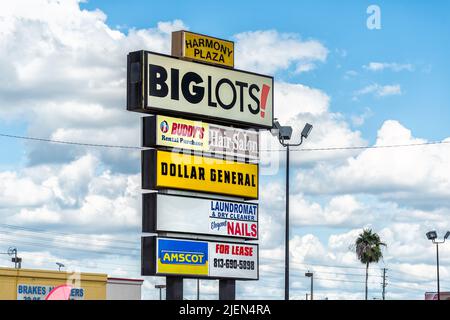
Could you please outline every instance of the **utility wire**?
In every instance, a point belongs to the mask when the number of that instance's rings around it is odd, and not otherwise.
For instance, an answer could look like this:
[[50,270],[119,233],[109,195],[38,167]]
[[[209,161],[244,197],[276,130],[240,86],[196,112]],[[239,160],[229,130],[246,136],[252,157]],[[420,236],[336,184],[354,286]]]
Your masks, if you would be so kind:
[[[353,146],[333,147],[313,148],[291,149],[291,151],[296,152],[321,151],[351,150],[373,149],[392,148],[410,147],[421,146],[437,145],[442,144],[450,144],[450,141],[431,141],[429,142],[420,143],[402,144],[389,145],[369,146]],[[96,147],[126,149],[144,150],[144,147],[132,146],[117,145],[99,144],[79,142],[59,140],[24,136],[15,135],[0,133],[1,138],[2,137],[36,141],[53,143],[74,145]],[[264,150],[260,150],[260,152],[283,152],[286,150],[280,149],[268,149]]]
[[[17,230],[21,230],[30,232],[35,233],[44,233],[53,234],[57,236],[61,236],[81,239],[82,240],[87,240],[85,236],[83,235],[74,235],[69,233],[57,232],[47,230],[43,229],[29,227],[17,226],[18,225],[4,224],[0,223],[0,228],[5,228]],[[139,240],[137,241],[132,241],[123,239],[115,238],[111,238],[110,240],[112,240],[117,241],[121,243],[140,244]],[[109,239],[93,239],[91,240],[100,241],[109,241]]]
[[115,145],[99,144],[87,143],[77,142],[58,140],[41,138],[24,136],[13,135],[0,133],[0,136],[8,138],[12,138],[19,139],[36,141],[54,143],[64,144],[75,145],[83,146],[96,147],[110,148],[129,149],[135,149],[140,150],[145,149],[141,147],[131,146]]

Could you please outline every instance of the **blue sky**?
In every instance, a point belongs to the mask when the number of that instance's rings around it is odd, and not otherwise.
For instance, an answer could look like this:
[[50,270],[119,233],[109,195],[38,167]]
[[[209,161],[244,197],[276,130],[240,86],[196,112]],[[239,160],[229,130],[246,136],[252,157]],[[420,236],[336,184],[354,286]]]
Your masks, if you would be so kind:
[[[388,244],[383,261],[371,267],[370,297],[380,297],[380,267],[389,268],[388,299],[423,299],[423,293],[434,289],[434,249],[425,238],[425,232],[435,228],[441,234],[450,229],[450,146],[449,119],[450,45],[448,41],[450,4],[446,1],[267,1],[206,2],[202,1],[77,1],[16,0],[0,2],[0,133],[99,144],[139,145],[139,115],[125,110],[125,65],[127,52],[141,49],[169,53],[171,31],[185,29],[235,41],[237,66],[243,69],[275,76],[275,114],[299,132],[306,121],[315,126],[302,148],[373,145],[413,144],[425,141],[446,140],[446,144],[406,148],[308,152],[293,151],[291,159],[291,222],[292,298],[303,299],[310,282],[302,276],[305,268],[317,273],[317,299],[359,299],[363,297],[363,268],[349,248],[363,228],[374,228]],[[56,261],[91,272],[103,272],[120,277],[140,277],[139,242],[141,221],[140,156],[138,151],[52,144],[0,137],[0,232],[0,248],[16,244],[24,258],[24,267],[53,269]],[[238,285],[238,298],[283,298],[284,158],[277,140],[263,132],[264,149],[273,150],[261,155],[267,165],[260,179],[261,255],[261,281]],[[441,257],[442,288],[450,291],[450,246],[443,246]],[[381,9],[381,30],[368,30],[366,8],[373,3]],[[158,292],[152,287],[162,279],[146,277],[143,290],[144,298],[158,299]],[[217,298],[217,283],[205,281],[201,286],[206,298]],[[78,243],[82,238],[99,251],[111,250],[111,254],[96,254]],[[50,247],[33,245],[37,229],[40,241],[53,243]],[[131,248],[131,256],[118,252],[118,243]],[[60,250],[61,232],[68,247]],[[0,266],[9,266],[10,262],[0,256]],[[187,285],[187,296],[196,294]]]
[[[318,39],[331,50],[327,63],[313,72],[294,76],[281,72],[280,78],[303,83],[326,91],[332,98],[331,110],[347,115],[363,113],[365,107],[370,107],[374,114],[361,129],[365,137],[372,142],[381,123],[387,119],[401,119],[406,126],[412,128],[422,137],[432,140],[439,140],[445,137],[450,113],[448,106],[450,91],[446,89],[450,72],[448,57],[450,43],[446,40],[450,27],[448,17],[449,3],[445,1],[435,1],[431,4],[424,1],[310,1],[289,1],[273,2],[249,1],[228,2],[180,1],[129,1],[106,1],[92,0],[81,6],[90,9],[101,8],[108,16],[107,25],[128,28],[147,28],[160,21],[180,19],[194,31],[230,39],[232,35],[246,30],[258,30],[275,29],[280,32],[296,33],[305,39]],[[357,103],[351,101],[352,93],[374,82],[389,83],[401,83],[404,95],[387,100],[366,97]],[[393,61],[414,65],[416,72],[412,75],[408,72],[395,72],[375,74],[361,70],[363,65],[373,61]],[[381,7],[382,30],[369,30],[366,26],[366,9],[372,3]],[[345,72],[351,69],[361,73],[356,79],[343,80]],[[345,58],[340,55],[343,50],[348,54]],[[433,125],[426,126],[427,121]]]

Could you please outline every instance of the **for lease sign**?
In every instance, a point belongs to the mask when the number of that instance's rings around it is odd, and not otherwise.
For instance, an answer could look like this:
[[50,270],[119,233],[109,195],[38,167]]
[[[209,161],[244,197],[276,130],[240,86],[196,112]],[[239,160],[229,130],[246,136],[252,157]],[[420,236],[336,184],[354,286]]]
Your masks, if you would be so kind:
[[142,150],[142,189],[176,189],[228,195],[251,199],[258,199],[258,164],[254,164],[207,157],[195,156],[188,154],[179,153],[156,150]]
[[255,240],[258,238],[258,204],[249,202],[244,202],[216,199],[169,195],[163,194],[150,193],[143,195],[143,232],[155,233],[158,232],[170,232],[187,233],[250,239]]
[[255,130],[246,130],[214,124],[202,121],[194,121],[166,116],[158,115],[157,116],[143,117],[143,147],[155,147],[160,146],[181,149],[200,151],[215,154],[226,155],[246,159],[250,159],[255,160],[259,159],[259,132]]
[[254,244],[191,240],[174,238],[144,237],[143,244],[142,265],[143,275],[179,275],[210,278],[228,278],[246,280],[257,280],[259,275],[258,272],[258,245]]
[[186,115],[204,119],[208,117],[231,124],[239,124],[256,128],[271,128],[273,120],[273,77],[247,72],[187,61],[164,55],[141,51],[128,54],[128,73],[127,110],[172,115]]

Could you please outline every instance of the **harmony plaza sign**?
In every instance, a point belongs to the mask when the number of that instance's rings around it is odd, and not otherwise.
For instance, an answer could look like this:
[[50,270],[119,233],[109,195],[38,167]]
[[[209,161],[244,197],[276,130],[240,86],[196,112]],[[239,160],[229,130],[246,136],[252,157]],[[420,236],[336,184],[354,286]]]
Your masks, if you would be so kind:
[[153,233],[164,232],[172,232],[216,236],[220,236],[256,240],[258,237],[258,204],[254,203],[215,199],[171,195],[151,193],[143,194],[143,219],[142,228],[143,232]]
[[148,237],[142,237],[142,248],[141,263],[142,267],[141,274],[149,276],[176,275],[181,275],[189,277],[219,279],[228,278],[243,280],[256,280],[259,278],[258,267],[259,259],[258,248],[257,244],[189,240],[176,238]]
[[177,31],[172,33],[172,55],[183,58],[195,60],[208,63],[220,65],[233,68],[234,66],[234,42],[216,38],[196,33],[185,31]]
[[217,125],[201,121],[194,121],[166,116],[156,115],[158,116],[143,117],[143,147],[166,147],[198,151],[223,155],[234,156],[245,159],[255,160],[259,159],[259,132],[252,130],[246,130]]
[[199,118],[209,117],[221,122],[257,128],[263,128],[270,129],[273,124],[273,77],[238,70],[230,69],[182,60],[177,58],[151,52],[138,51],[130,53],[128,57],[127,100],[127,109],[133,111],[171,115],[182,115]]
[[156,150],[142,150],[142,189],[178,189],[192,191],[221,194],[240,197],[248,199],[258,199],[258,174],[259,168],[257,164],[230,161],[208,157],[195,156],[187,154],[174,153]]

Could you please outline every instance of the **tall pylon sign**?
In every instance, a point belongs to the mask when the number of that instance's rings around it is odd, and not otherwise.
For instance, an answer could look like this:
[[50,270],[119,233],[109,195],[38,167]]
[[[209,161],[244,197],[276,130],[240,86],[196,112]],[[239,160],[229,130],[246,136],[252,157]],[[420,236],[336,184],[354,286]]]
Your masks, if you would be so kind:
[[235,299],[235,280],[259,280],[259,253],[258,249],[259,225],[259,176],[260,130],[273,128],[273,77],[234,69],[234,42],[185,31],[172,32],[172,56],[142,50],[129,53],[127,59],[127,110],[149,114],[142,117],[142,152],[141,156],[142,174],[142,232],[155,234],[142,237],[141,258],[141,275],[146,276],[167,276],[167,299],[182,299],[182,278],[218,279],[220,299]]

